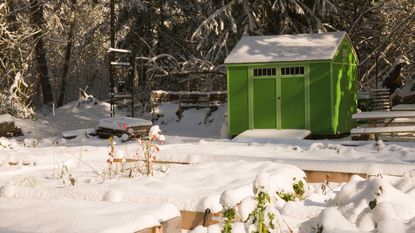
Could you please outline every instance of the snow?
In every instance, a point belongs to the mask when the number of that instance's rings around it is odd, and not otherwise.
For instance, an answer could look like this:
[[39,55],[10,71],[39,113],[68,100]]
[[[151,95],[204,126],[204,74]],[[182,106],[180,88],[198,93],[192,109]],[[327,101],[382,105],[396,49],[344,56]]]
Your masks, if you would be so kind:
[[279,130],[275,129],[256,129],[254,130],[247,130],[240,134],[232,140],[238,142],[252,142],[253,140],[256,142],[267,143],[272,142],[273,139],[303,139],[312,133],[308,130],[294,129],[283,129]]
[[240,205],[239,210],[241,218],[241,219],[245,220],[248,219],[249,215],[255,208],[257,204],[256,200],[251,196],[249,196],[242,200]]
[[[110,104],[103,102],[84,102],[74,101],[55,109],[55,117],[52,113],[52,109],[47,109],[45,115],[38,114],[35,119],[19,119],[7,114],[0,115],[0,121],[13,121],[17,127],[22,129],[24,136],[19,138],[32,137],[30,138],[40,139],[46,137],[51,137],[59,135],[62,132],[96,127],[100,119],[105,118],[110,116]],[[121,116],[125,114],[122,112],[117,112]]]
[[[392,232],[415,232],[415,142],[353,142],[345,140],[306,140],[284,134],[284,138],[273,137],[271,131],[255,131],[250,137],[234,140],[222,138],[221,130],[226,130],[225,106],[220,106],[215,112],[208,109],[186,109],[179,120],[177,114],[178,104],[161,104],[158,109],[162,115],[157,121],[160,127],[153,127],[152,134],[166,133],[165,144],[160,145],[157,160],[164,161],[185,162],[190,164],[155,164],[153,178],[142,175],[131,178],[124,176],[119,172],[110,178],[106,174],[109,148],[108,141],[85,135],[88,130],[79,119],[86,119],[93,127],[108,113],[104,105],[86,104],[77,106],[73,103],[56,110],[61,119],[46,116],[23,124],[22,130],[27,133],[35,124],[51,128],[46,131],[30,134],[17,140],[0,137],[0,232],[132,232],[159,224],[180,215],[179,210],[204,212],[208,208],[213,212],[219,212],[226,208],[236,208],[238,221],[232,224],[233,232],[245,232],[256,227],[252,222],[243,223],[257,206],[258,201],[255,196],[259,190],[268,192],[272,200],[265,209],[277,217],[273,221],[278,229],[274,232],[306,232],[371,232],[375,233]],[[304,170],[337,171],[374,175],[366,179],[356,176],[348,183],[306,183]],[[116,137],[115,158],[136,158],[140,145],[135,141],[124,142]],[[293,183],[304,182],[304,199],[298,198],[293,201],[284,201],[276,192],[294,194]],[[192,232],[221,232],[223,223],[205,227],[199,226]],[[55,135],[64,129],[77,138],[68,141]],[[19,123],[23,123],[10,116],[1,116]],[[69,180],[70,176],[75,180],[73,186]]]
[[392,143],[385,143],[385,146],[379,147],[378,142],[366,142],[366,144],[359,146],[343,146],[344,141],[334,141],[294,140],[282,140],[278,143],[263,144],[254,142],[250,143],[240,143],[217,141],[210,142],[210,141],[201,140],[200,142],[167,144],[161,147],[161,151],[158,156],[160,159],[180,161],[187,161],[193,163],[205,163],[223,161],[236,161],[240,160],[251,161],[271,161],[279,163],[290,164],[298,167],[303,170],[311,170],[343,172],[377,174],[402,175],[415,169],[412,163],[414,160],[412,156],[415,152],[414,146],[407,147],[405,143],[398,144]]
[[110,116],[110,104],[103,102],[97,102],[97,104],[94,102],[84,102],[74,101],[55,110],[55,117],[50,113],[42,118],[52,127],[57,131],[54,133],[59,133],[65,131],[72,130],[76,130],[86,128],[96,127],[100,119]]
[[12,149],[17,147],[18,145],[17,141],[13,139],[11,139],[11,140],[4,137],[0,137],[0,148],[5,148]]
[[156,107],[155,113],[161,116],[153,124],[159,125],[164,135],[173,135],[190,137],[213,138],[227,138],[227,131],[225,114],[227,110],[227,105],[218,106],[218,110],[213,111],[209,108],[203,108],[197,109],[193,108],[184,110],[181,114],[179,111],[179,105],[174,103],[163,103]]
[[4,114],[0,115],[0,122],[13,122],[15,118],[9,114]]
[[322,211],[319,216],[312,219],[307,222],[308,223],[303,224],[300,233],[318,232],[319,227],[322,227],[324,233],[337,233],[360,232],[358,228],[351,223],[334,207],[330,207]]
[[[233,197],[241,200],[252,192],[252,183],[259,170],[264,170],[276,175],[281,171],[298,176],[304,176],[302,171],[292,166],[265,162],[241,162],[196,164],[191,166],[168,165],[167,172],[158,171],[159,177],[127,180],[120,178],[102,183],[102,176],[95,173],[91,168],[79,163],[76,158],[80,157],[92,167],[99,171],[104,171],[106,164],[107,147],[83,147],[36,148],[36,153],[32,149],[22,148],[2,151],[2,158],[13,159],[19,163],[15,166],[2,166],[0,176],[0,187],[9,184],[12,177],[18,174],[28,177],[35,177],[37,185],[35,189],[26,187],[14,186],[13,196],[28,198],[49,198],[60,197],[87,200],[94,200],[125,201],[141,203],[172,203],[182,210],[203,211],[207,208],[221,210],[221,206],[219,202],[220,196],[225,190],[234,189],[240,197]],[[60,173],[60,164],[65,164],[77,181],[76,187],[55,189],[54,186],[62,187],[60,179],[53,173]],[[121,145],[119,150],[124,152],[125,156],[134,154],[138,146],[134,145]],[[32,159],[37,161],[37,166],[23,166],[20,160],[30,154]]]
[[148,120],[138,118],[124,117],[114,117],[112,118],[105,118],[100,120],[98,126],[98,127],[103,128],[117,130],[121,130],[125,131],[129,128],[131,128],[141,126],[151,126],[152,122]]
[[294,61],[328,60],[333,58],[337,50],[346,34],[345,32],[327,32],[329,33],[307,34],[281,35],[263,36],[243,36],[225,60],[224,64],[252,63],[269,62]]
[[65,131],[61,133],[62,137],[67,138],[73,138],[85,135],[87,136],[91,135],[96,134],[96,128],[87,128],[85,129],[81,129],[75,130]]
[[82,233],[99,232],[103,233],[134,232],[138,230],[160,225],[161,222],[180,216],[179,212],[172,204],[152,205],[147,205],[132,203],[113,203],[93,201],[76,200],[63,198],[45,199],[17,198],[8,198],[0,197],[0,216],[2,216],[2,221],[0,221],[0,231],[4,233],[21,232],[40,232],[44,233],[61,232],[75,232]]
[[[376,177],[372,177],[366,180],[352,181],[344,185],[336,196],[334,200],[337,209],[342,215],[342,221],[346,224],[338,224],[337,230],[347,231],[356,226],[349,226],[354,223],[362,231],[393,232],[405,232],[413,232],[408,230],[415,220],[414,194],[405,190],[393,186],[393,180],[404,180],[413,184],[410,186],[414,189],[413,182],[413,178],[409,180],[406,178]],[[324,228],[328,230],[327,232],[335,232],[336,228],[331,229],[327,229],[329,222],[324,220],[325,216],[320,216],[320,224],[324,224]]]

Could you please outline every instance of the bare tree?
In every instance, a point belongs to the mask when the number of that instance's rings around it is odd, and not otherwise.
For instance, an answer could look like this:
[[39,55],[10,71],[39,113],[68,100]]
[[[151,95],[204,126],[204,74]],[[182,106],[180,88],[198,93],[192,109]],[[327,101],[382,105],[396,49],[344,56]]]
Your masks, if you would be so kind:
[[59,107],[63,105],[64,103],[65,94],[66,90],[66,85],[68,76],[70,61],[72,51],[74,36],[74,32],[76,24],[76,15],[75,11],[77,2],[75,1],[77,0],[71,0],[70,6],[71,12],[72,10],[71,17],[71,21],[69,26],[69,30],[66,47],[65,52],[64,62],[62,76],[61,85],[58,102],[57,105]]
[[43,13],[44,2],[37,0],[31,0],[30,3],[31,20],[35,27],[39,30],[35,37],[36,42],[35,47],[35,59],[36,67],[35,69],[38,75],[42,89],[43,101],[46,104],[51,105],[54,100],[53,97],[52,89],[49,78],[48,71],[48,67],[46,51],[43,37],[44,33],[43,30],[45,26],[45,21]]

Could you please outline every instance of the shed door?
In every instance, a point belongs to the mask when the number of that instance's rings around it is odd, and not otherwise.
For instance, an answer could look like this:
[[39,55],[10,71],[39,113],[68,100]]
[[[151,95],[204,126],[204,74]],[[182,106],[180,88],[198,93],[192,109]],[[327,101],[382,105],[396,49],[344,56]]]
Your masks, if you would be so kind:
[[279,96],[277,92],[277,98],[280,103],[280,109],[279,113],[281,120],[281,129],[306,129],[305,118],[305,74],[303,66],[290,66],[288,67],[280,67],[279,70],[280,85]]
[[304,129],[309,128],[306,122],[307,109],[306,98],[307,97],[305,67],[303,66],[277,66],[272,68],[254,68],[251,75],[249,96],[250,112],[250,128],[257,129]]
[[253,81],[253,128],[258,129],[269,129],[276,128],[276,120],[277,116],[276,111],[276,78],[254,78]]

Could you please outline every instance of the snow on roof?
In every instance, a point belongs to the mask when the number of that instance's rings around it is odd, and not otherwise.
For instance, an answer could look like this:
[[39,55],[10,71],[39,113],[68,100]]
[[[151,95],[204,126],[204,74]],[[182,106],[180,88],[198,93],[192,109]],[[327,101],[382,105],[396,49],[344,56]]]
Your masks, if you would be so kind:
[[332,59],[346,34],[343,30],[339,32],[334,32],[310,34],[275,35],[267,36],[250,36],[242,37],[241,39],[225,60],[225,64],[251,63],[268,62],[293,61],[324,60],[328,60]]

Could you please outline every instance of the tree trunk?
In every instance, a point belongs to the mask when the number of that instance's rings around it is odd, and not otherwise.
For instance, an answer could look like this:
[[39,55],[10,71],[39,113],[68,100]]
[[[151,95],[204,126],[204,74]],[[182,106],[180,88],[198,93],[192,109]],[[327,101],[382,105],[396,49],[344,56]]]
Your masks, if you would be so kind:
[[[49,105],[53,102],[53,97],[52,88],[49,80],[48,73],[48,68],[46,56],[46,52],[44,46],[44,42],[42,32],[41,30],[37,35],[38,35],[37,42],[35,46],[35,61],[36,67],[35,69],[40,80],[41,90],[42,88],[43,102]],[[31,10],[31,18],[33,25],[40,30],[44,29],[45,22],[43,14],[43,1],[39,2],[39,0],[31,0],[30,4]]]
[[68,74],[71,55],[73,44],[74,29],[76,24],[76,16],[74,10],[75,12],[76,6],[76,0],[72,0],[72,21],[70,25],[68,37],[68,41],[66,46],[65,57],[64,61],[62,78],[61,83],[60,93],[57,105],[59,107],[63,105],[64,103],[65,94],[66,90],[66,82]]

